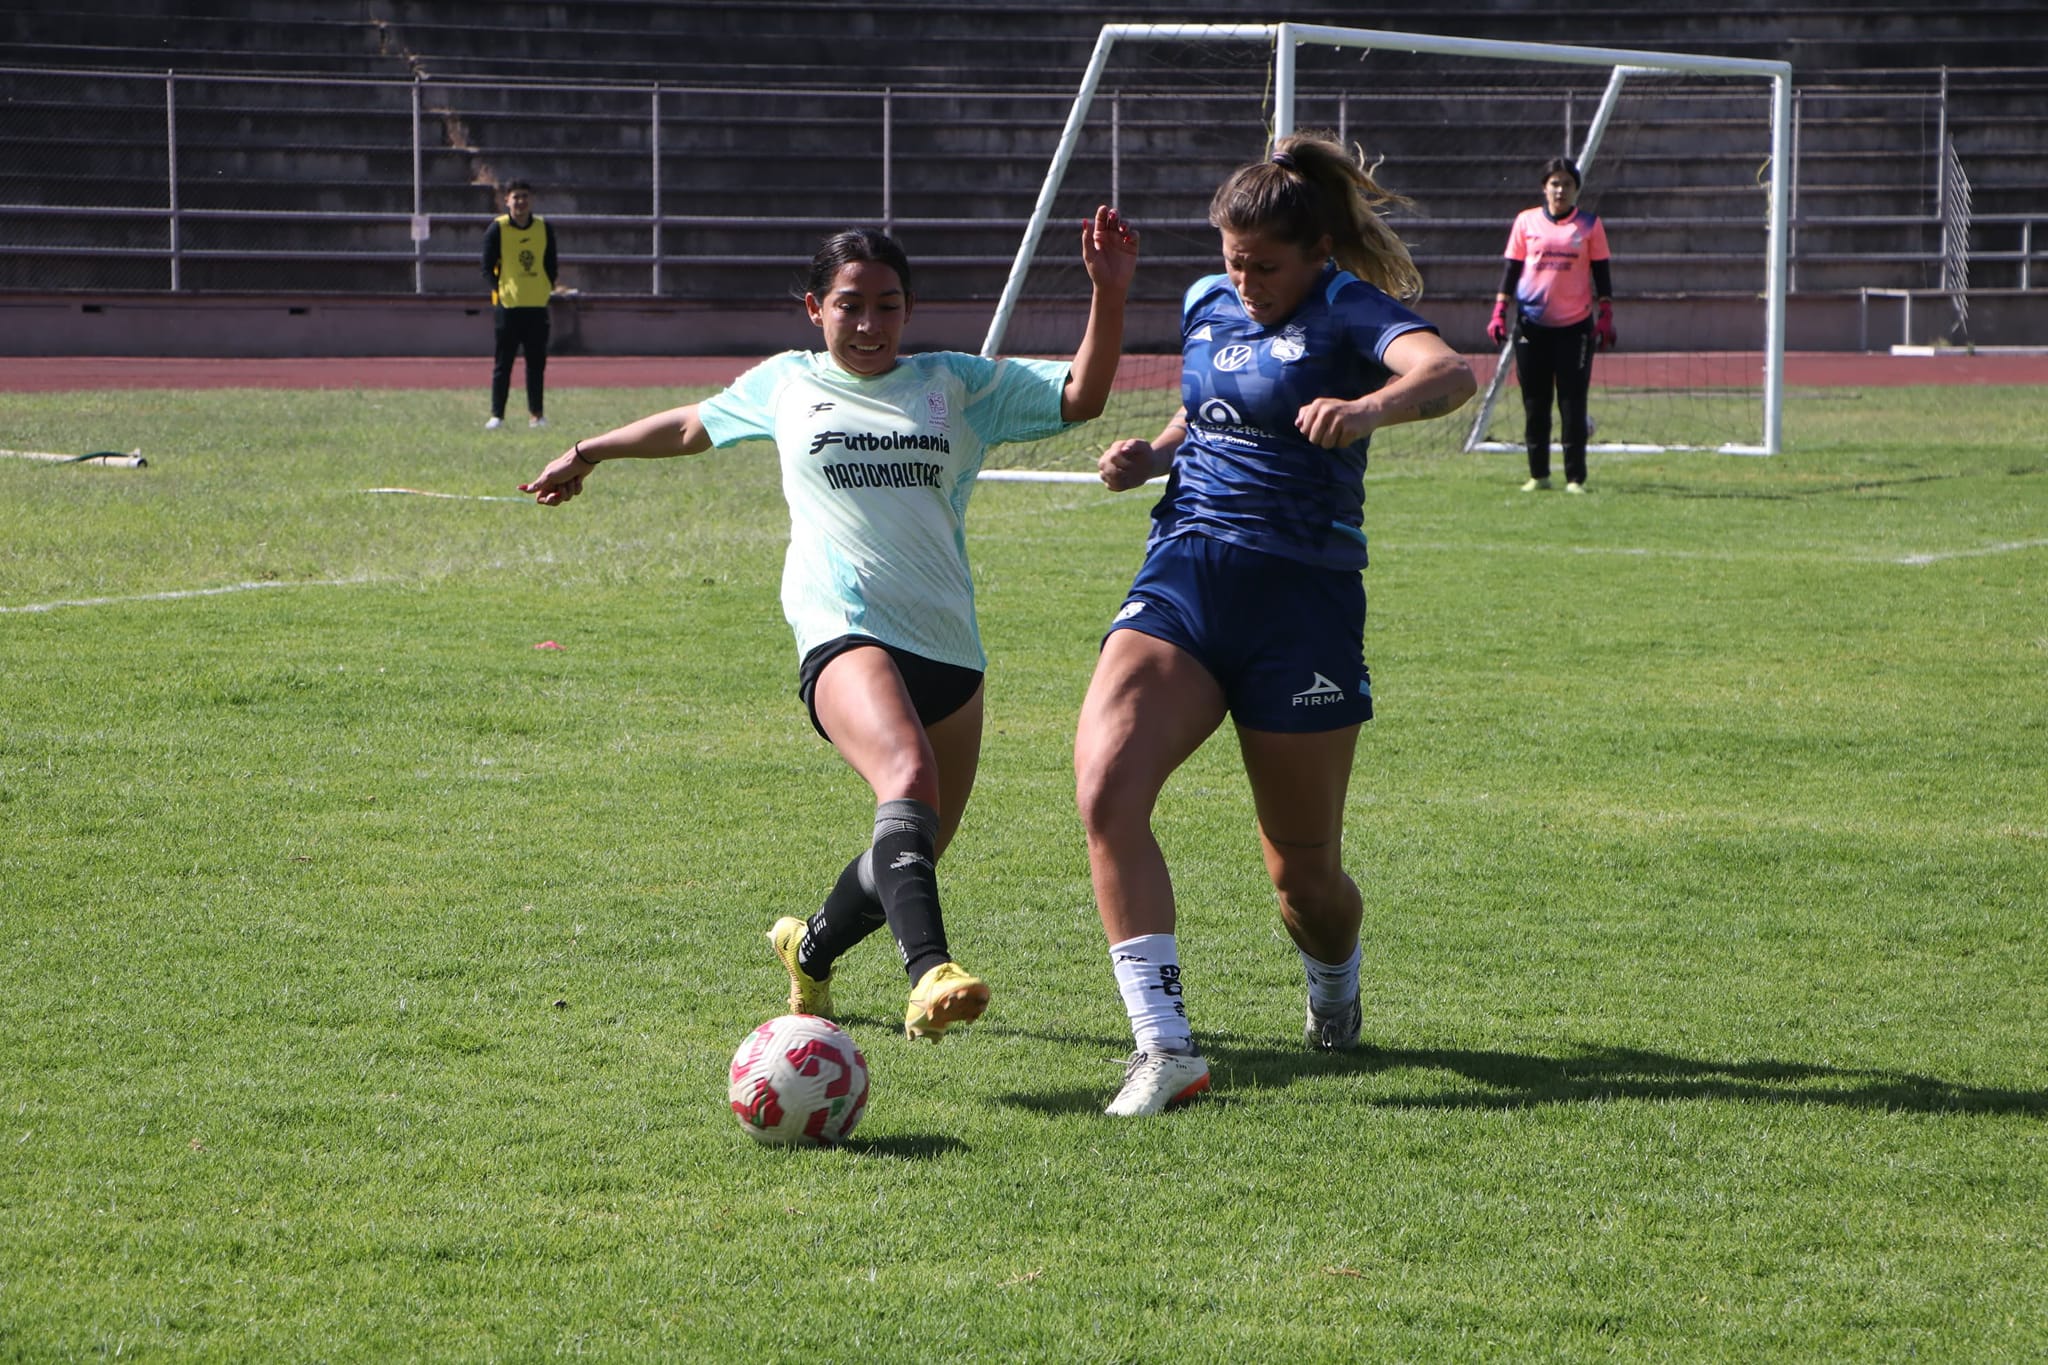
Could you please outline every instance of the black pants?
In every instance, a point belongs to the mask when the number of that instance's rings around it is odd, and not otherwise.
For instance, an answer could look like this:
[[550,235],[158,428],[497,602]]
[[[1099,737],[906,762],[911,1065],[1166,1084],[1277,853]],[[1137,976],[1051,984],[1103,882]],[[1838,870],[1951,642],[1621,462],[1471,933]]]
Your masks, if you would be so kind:
[[1551,406],[1555,395],[1567,482],[1583,484],[1586,480],[1587,401],[1594,350],[1594,327],[1591,320],[1559,329],[1521,322],[1514,347],[1525,418],[1525,439],[1530,477],[1548,479],[1550,472]]
[[550,329],[548,308],[544,307],[494,308],[495,360],[492,377],[491,412],[494,417],[502,417],[508,396],[514,358],[523,346],[525,353],[525,381],[528,411],[533,416],[544,416],[544,380]]

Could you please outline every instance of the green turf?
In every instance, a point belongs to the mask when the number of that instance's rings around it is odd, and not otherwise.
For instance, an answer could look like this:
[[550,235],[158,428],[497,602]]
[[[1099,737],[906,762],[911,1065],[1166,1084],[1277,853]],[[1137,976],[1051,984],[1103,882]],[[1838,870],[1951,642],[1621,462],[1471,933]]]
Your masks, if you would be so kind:
[[[1301,969],[1273,914],[1233,744],[1219,736],[1171,784],[1159,823],[1180,891],[1191,1012],[1217,1074],[1215,1097],[1157,1122],[1103,1119],[1128,1036],[1091,905],[1068,768],[1073,720],[1099,633],[1136,565],[1151,495],[994,483],[977,492],[970,529],[993,668],[981,787],[944,873],[954,949],[997,990],[984,1023],[935,1049],[898,1036],[904,981],[884,943],[863,945],[834,981],[873,1071],[873,1103],[848,1150],[792,1154],[754,1148],[723,1106],[726,1057],[783,992],[761,934],[776,913],[806,913],[867,832],[869,799],[802,717],[775,588],[787,524],[763,448],[605,470],[569,508],[362,493],[379,485],[504,496],[564,440],[675,401],[654,392],[562,392],[550,435],[480,433],[473,393],[9,395],[5,446],[145,449],[147,470],[0,466],[0,1359],[1503,1360],[2017,1360],[2048,1355],[2048,950],[2048,471],[2036,392],[1982,388],[1797,394],[1785,456],[1596,455],[1590,496],[1520,495],[1514,456],[1378,460],[1369,479],[1371,655],[1380,714],[1360,742],[1348,858],[1367,894],[1366,1053],[1332,1059],[1301,1049]],[[1142,398],[1075,449],[1158,419]]]

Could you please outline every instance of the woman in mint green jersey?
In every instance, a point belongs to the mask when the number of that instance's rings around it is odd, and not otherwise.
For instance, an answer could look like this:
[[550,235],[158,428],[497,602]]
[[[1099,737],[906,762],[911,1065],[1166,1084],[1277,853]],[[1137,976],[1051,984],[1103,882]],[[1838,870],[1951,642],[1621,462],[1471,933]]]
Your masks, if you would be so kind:
[[1138,234],[1106,206],[1082,227],[1080,252],[1093,289],[1088,325],[1071,362],[993,359],[955,352],[901,354],[900,342],[915,301],[908,258],[894,239],[873,230],[849,230],[827,240],[811,263],[802,303],[823,335],[824,351],[788,351],[753,367],[721,393],[574,443],[522,489],[546,507],[568,502],[603,461],[688,455],[750,439],[771,439],[778,448],[791,525],[781,597],[800,655],[799,688],[815,727],[870,786],[878,804],[870,843],[847,866],[815,914],[777,918],[767,937],[789,975],[791,1012],[831,1015],[830,971],[839,956],[886,923],[900,949],[911,987],[904,1025],[908,1037],[935,1039],[986,1010],[990,987],[952,960],[942,920],[935,865],[957,829],[975,780],[983,726],[983,653],[965,549],[964,511],[989,446],[1045,437],[1101,414],[1118,369],[1126,296],[1138,255]]

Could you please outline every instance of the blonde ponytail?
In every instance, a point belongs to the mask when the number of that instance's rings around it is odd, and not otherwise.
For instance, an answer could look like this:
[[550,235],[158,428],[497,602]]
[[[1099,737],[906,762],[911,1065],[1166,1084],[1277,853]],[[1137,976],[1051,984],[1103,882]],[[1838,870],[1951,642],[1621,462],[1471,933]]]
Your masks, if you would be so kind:
[[1316,134],[1296,134],[1279,140],[1270,159],[1242,166],[1215,192],[1209,213],[1212,226],[1234,232],[1262,232],[1310,249],[1328,235],[1336,264],[1401,301],[1417,299],[1423,291],[1422,277],[1404,243],[1380,217],[1381,206],[1412,207],[1410,200],[1378,184],[1360,153],[1355,157],[1332,138]]

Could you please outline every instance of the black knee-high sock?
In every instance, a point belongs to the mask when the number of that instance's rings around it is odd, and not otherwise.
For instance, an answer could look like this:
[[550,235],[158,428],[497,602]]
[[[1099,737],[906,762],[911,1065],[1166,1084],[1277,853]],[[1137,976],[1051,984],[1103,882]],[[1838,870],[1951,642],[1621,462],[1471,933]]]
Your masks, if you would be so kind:
[[808,919],[805,942],[797,958],[802,971],[816,980],[827,980],[837,958],[884,925],[886,918],[880,901],[875,896],[867,866],[872,850],[864,850],[846,866],[820,909]]
[[935,869],[935,844],[938,825],[937,812],[918,800],[903,798],[882,802],[876,813],[871,868],[876,895],[901,952],[910,981],[914,986],[929,969],[951,959],[943,927]]

